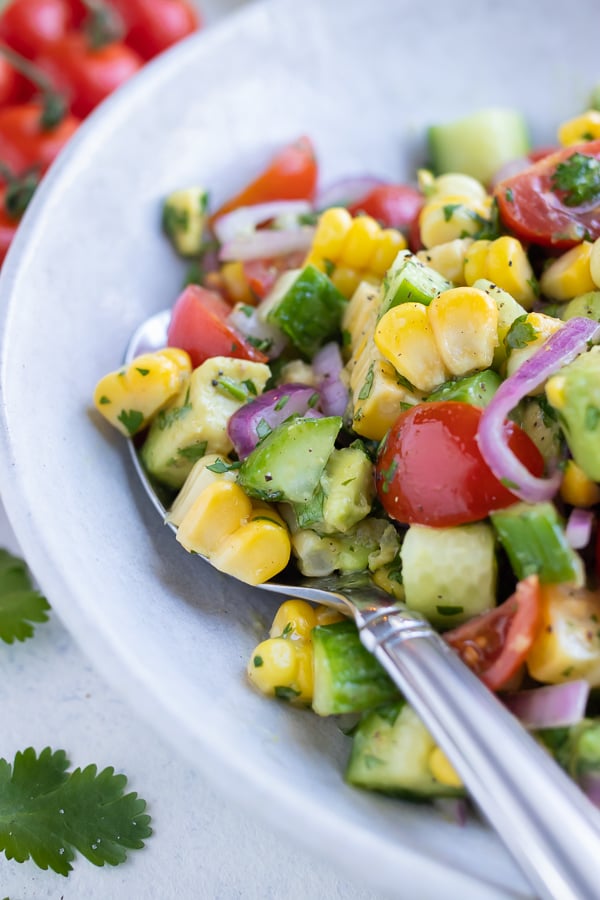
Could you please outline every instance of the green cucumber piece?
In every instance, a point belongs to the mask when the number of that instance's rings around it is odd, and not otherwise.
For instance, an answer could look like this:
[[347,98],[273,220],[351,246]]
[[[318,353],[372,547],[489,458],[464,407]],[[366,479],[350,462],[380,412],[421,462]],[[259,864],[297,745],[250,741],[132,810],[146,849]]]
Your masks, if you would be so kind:
[[307,358],[311,358],[322,345],[339,332],[343,313],[347,303],[345,298],[326,275],[311,265],[306,265],[290,283],[286,280],[285,289],[278,298],[277,302],[270,305],[266,318],[267,322],[277,327],[286,335],[297,350]]
[[500,376],[494,371],[490,369],[444,383],[425,399],[429,402],[442,401],[456,401],[468,403],[474,406],[483,408],[488,405],[501,383]]
[[583,565],[580,557],[567,542],[562,521],[555,507],[550,502],[534,504],[517,503],[507,508],[490,513],[491,521],[499,539],[506,552],[515,576],[520,580],[537,573],[541,583],[571,582],[579,585],[583,584]]
[[380,319],[390,308],[405,302],[417,302],[427,305],[440,293],[453,287],[452,283],[441,275],[434,269],[424,263],[408,250],[404,250],[399,252],[384,278],[384,292],[379,314]]
[[272,502],[287,501],[294,503],[307,503],[313,496],[335,444],[336,438],[342,425],[342,417],[304,418],[299,417],[282,423],[266,436],[243,462],[238,473],[238,482],[251,497]]
[[361,643],[356,625],[351,621],[343,621],[324,626],[318,626],[312,630],[314,686],[312,708],[318,715],[323,716],[361,712],[375,707],[398,697],[398,690],[378,661]]
[[347,781],[355,786],[413,798],[453,797],[465,795],[463,787],[451,787],[436,780],[430,772],[429,759],[436,744],[423,723],[411,707],[405,701],[401,700],[370,712],[360,723],[354,734],[352,750],[345,776]]
[[480,110],[453,122],[433,125],[428,130],[428,144],[433,170],[438,174],[454,172],[467,174],[484,184],[488,183],[496,172],[505,164],[528,153],[531,145],[527,126],[524,117],[517,110],[500,108],[488,108]]

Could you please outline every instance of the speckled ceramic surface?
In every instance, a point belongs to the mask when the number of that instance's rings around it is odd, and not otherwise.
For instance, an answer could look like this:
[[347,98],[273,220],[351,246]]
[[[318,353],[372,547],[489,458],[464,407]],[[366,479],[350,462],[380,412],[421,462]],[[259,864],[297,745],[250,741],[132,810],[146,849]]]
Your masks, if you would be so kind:
[[597,9],[594,0],[572,3],[566,17],[563,4],[530,0],[529,4],[456,1],[422,4],[377,0],[282,2],[255,5],[165,55],[106,104],[80,131],[38,193],[12,249],[0,282],[0,314],[2,319],[0,488],[17,537],[51,602],[89,656],[180,752],[210,775],[215,785],[351,874],[368,871],[373,888],[393,892],[401,885],[407,896],[482,898],[528,894],[526,885],[493,835],[475,822],[461,830],[427,810],[349,789],[341,779],[348,741],[333,723],[261,699],[245,686],[245,660],[268,623],[274,600],[225,578],[184,553],[161,524],[130,470],[124,445],[89,409],[94,384],[101,375],[118,365],[130,333],[143,318],[174,301],[184,273],[158,229],[161,198],[172,188],[199,181],[211,188],[215,202],[240,185],[280,144],[304,132],[315,138],[324,180],[358,171],[405,177],[422,154],[424,126],[487,105],[513,105],[525,111],[537,141],[552,142],[557,123],[581,109],[600,72],[595,68]]

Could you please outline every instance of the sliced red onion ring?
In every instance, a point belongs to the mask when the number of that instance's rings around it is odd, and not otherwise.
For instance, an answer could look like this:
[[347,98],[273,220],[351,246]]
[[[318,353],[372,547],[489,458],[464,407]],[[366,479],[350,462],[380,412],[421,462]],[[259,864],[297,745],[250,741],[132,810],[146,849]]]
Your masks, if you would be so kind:
[[590,690],[590,684],[583,679],[559,684],[546,686],[505,695],[503,699],[506,706],[521,722],[527,729],[538,729],[565,727],[577,724],[584,717]]
[[594,515],[590,509],[574,508],[569,515],[566,525],[565,533],[567,541],[572,548],[577,550],[585,548],[589,543],[591,537]]
[[285,335],[276,327],[265,321],[258,316],[256,307],[252,307],[245,304],[237,303],[228,317],[228,322],[241,334],[261,350],[271,359],[276,359],[287,345],[288,341]]
[[299,216],[312,212],[312,205],[307,201],[298,200],[294,201],[276,201],[238,208],[218,218],[213,225],[214,233],[221,244],[227,243],[237,237],[254,231],[258,225],[281,216]]
[[231,416],[228,425],[228,434],[240,459],[247,457],[265,435],[293,415],[303,416],[314,410],[320,399],[319,392],[313,387],[303,384],[289,383],[270,390],[246,404]]
[[273,258],[298,251],[308,251],[316,229],[312,227],[301,227],[292,229],[260,229],[249,235],[239,236],[224,244],[219,251],[219,260],[224,261],[238,260],[243,261],[255,259]]
[[481,453],[486,463],[497,478],[509,487],[510,491],[523,500],[529,502],[541,502],[551,499],[557,491],[561,481],[561,475],[557,470],[547,478],[534,477],[511,451],[504,438],[503,424],[511,410],[528,394],[537,388],[551,375],[585,351],[588,344],[600,335],[600,324],[587,318],[575,317],[568,321],[556,332],[511,376],[504,381],[484,411],[480,421],[477,438]]
[[363,198],[375,188],[386,183],[383,179],[369,175],[362,175],[342,178],[332,183],[320,191],[315,204],[317,209],[323,209],[333,206],[342,206],[351,205]]
[[531,161],[527,156],[511,160],[500,167],[492,177],[489,184],[490,189],[495,188],[499,183],[508,178],[518,174],[533,165]]
[[318,379],[318,385],[321,395],[321,407],[325,416],[343,416],[347,409],[349,397],[349,390],[340,377],[343,367],[343,362],[339,346],[336,342],[328,342],[317,352],[312,361],[312,367]]

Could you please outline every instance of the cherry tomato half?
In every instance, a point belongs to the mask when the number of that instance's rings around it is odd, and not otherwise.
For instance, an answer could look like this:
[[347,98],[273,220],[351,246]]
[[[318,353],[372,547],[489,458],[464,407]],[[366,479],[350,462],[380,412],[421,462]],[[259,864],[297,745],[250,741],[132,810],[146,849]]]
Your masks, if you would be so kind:
[[71,111],[80,118],[84,118],[103,100],[117,88],[135,74],[143,66],[143,60],[130,48],[124,44],[116,41],[96,49],[91,47],[87,38],[83,33],[71,32],[58,40],[41,55],[37,61],[39,65],[50,77],[57,90],[63,92],[69,100]]
[[518,583],[514,594],[496,608],[473,618],[455,629],[444,634],[445,641],[455,649],[465,664],[492,690],[498,690],[505,686],[522,666],[537,634],[541,616],[540,589],[537,575],[533,575]]
[[42,173],[48,168],[63,147],[79,126],[80,120],[69,114],[55,128],[45,129],[41,126],[42,106],[38,101],[0,108],[0,158],[16,176],[37,165]]
[[226,356],[258,362],[268,362],[268,357],[245,340],[226,320],[232,308],[218,294],[197,285],[189,285],[179,296],[173,308],[168,333],[168,346],[185,350],[190,356],[194,369],[207,359],[216,356]]
[[46,47],[64,35],[71,24],[71,12],[67,0],[13,0],[0,17],[0,39],[25,57],[33,59]]
[[301,137],[278,152],[264,170],[240,192],[224,204],[212,217],[213,221],[220,216],[239,207],[277,200],[295,200],[299,199],[312,200],[317,183],[318,171],[313,145],[308,137]]
[[567,205],[553,185],[553,179],[558,165],[577,152],[600,160],[600,139],[568,147],[543,157],[530,167],[515,175],[504,180],[497,185],[494,192],[502,222],[522,240],[564,251],[581,242],[583,238],[594,240],[600,237],[600,204],[597,200],[576,206]]
[[110,0],[122,17],[127,30],[125,41],[132,48],[145,60],[149,60],[201,27],[201,20],[196,9],[186,0]]
[[[483,410],[455,400],[419,404],[401,413],[384,440],[376,466],[376,483],[378,496],[387,514],[399,522],[442,527],[466,523],[483,519],[493,510],[503,508],[517,502],[517,498],[494,476],[481,455],[477,441],[477,431]],[[541,455],[529,437],[513,422],[505,422],[505,433],[508,444],[515,455],[535,475],[542,475],[544,465]]]
[[408,229],[424,204],[424,197],[417,189],[409,185],[397,184],[378,185],[365,196],[348,208],[353,215],[362,212],[376,219],[385,227],[392,227],[400,229]]

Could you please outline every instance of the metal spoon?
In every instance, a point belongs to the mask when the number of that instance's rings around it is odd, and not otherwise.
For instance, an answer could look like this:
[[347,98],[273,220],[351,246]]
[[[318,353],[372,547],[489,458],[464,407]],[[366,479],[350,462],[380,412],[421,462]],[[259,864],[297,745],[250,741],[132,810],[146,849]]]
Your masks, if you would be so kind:
[[[540,896],[557,900],[591,900],[600,896],[600,815],[579,789],[495,697],[462,662],[424,618],[374,586],[364,574],[352,576],[302,579],[292,585],[270,582],[259,585],[261,589],[331,606],[355,619],[363,645],[378,659],[450,759],[486,819],[490,822]],[[165,347],[169,310],[149,318],[134,333],[127,348],[126,363],[141,354]],[[166,513],[138,458],[133,441],[128,442],[133,463],[151,501],[164,520]]]

